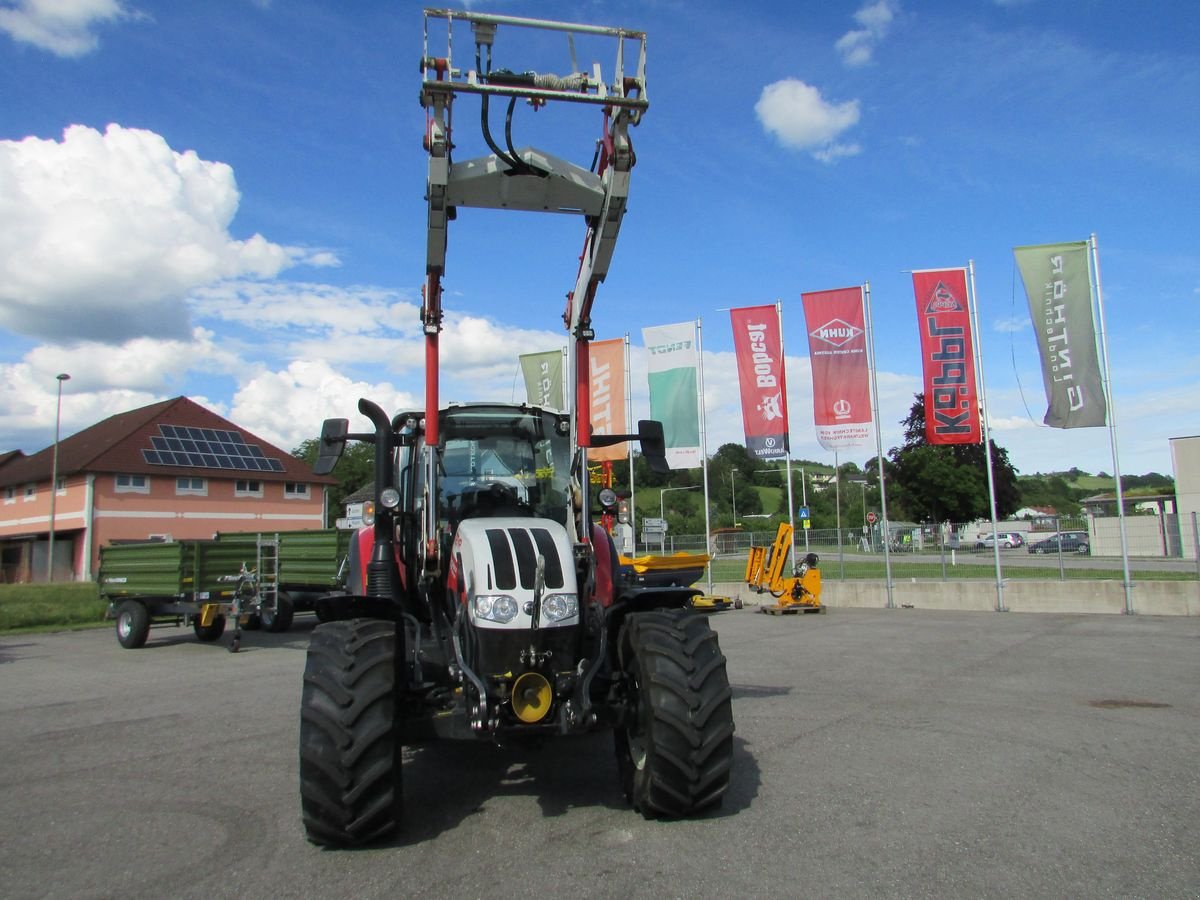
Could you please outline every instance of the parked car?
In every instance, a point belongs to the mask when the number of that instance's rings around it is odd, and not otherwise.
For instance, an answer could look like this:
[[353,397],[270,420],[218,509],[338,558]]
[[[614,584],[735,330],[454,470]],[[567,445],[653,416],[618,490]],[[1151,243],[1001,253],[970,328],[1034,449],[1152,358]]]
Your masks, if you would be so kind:
[[1080,554],[1088,554],[1090,550],[1090,542],[1088,533],[1081,531],[1071,531],[1058,533],[1028,544],[1028,552],[1032,554],[1065,553],[1074,552]]
[[1008,549],[1021,546],[1025,543],[1020,533],[1014,532],[999,532],[994,534],[987,534],[977,541],[975,545],[976,549],[991,549],[997,542],[1001,548]]

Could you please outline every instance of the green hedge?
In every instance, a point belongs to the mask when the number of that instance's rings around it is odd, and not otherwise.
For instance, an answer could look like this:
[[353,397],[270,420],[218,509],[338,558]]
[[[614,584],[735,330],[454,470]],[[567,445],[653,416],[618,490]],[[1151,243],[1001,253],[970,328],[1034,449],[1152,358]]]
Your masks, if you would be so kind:
[[106,604],[100,599],[97,584],[89,582],[71,582],[69,583],[0,585],[0,632],[26,629],[68,627],[103,623]]

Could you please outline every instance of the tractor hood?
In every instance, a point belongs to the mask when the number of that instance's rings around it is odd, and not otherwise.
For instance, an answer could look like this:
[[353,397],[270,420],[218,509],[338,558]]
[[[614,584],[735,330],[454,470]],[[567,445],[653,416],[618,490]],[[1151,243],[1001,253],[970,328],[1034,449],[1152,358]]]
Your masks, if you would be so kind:
[[489,629],[524,630],[570,626],[579,624],[580,604],[571,544],[564,526],[552,519],[520,517],[469,518],[460,524],[454,539],[446,588],[466,610],[472,626]]

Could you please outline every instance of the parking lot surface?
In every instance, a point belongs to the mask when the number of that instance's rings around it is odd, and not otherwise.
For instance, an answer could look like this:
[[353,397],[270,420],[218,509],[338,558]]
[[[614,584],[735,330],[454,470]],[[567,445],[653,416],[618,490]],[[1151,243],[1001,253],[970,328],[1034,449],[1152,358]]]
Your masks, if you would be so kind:
[[532,755],[482,744],[433,744],[405,752],[405,830],[389,843],[351,852],[322,851],[305,842],[300,822],[297,777],[298,709],[305,649],[314,621],[301,617],[288,635],[248,633],[238,654],[195,641],[188,629],[154,629],[145,650],[122,651],[110,630],[0,637],[0,892],[7,898],[44,897],[820,897],[1196,897],[1200,891],[1200,624],[1196,618],[842,609],[823,615],[769,617],[745,609],[714,615],[732,684],[737,731],[732,786],[719,812],[691,821],[648,821],[627,809],[618,787],[611,735],[551,742]]

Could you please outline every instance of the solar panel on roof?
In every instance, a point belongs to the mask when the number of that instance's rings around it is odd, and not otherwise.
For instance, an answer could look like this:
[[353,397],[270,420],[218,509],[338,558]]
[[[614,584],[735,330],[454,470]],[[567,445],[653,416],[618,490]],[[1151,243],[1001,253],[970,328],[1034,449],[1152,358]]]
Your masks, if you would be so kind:
[[159,424],[160,435],[150,435],[150,448],[140,450],[147,465],[154,465],[246,471],[285,472],[282,460],[268,457],[258,445],[248,444],[239,432]]

